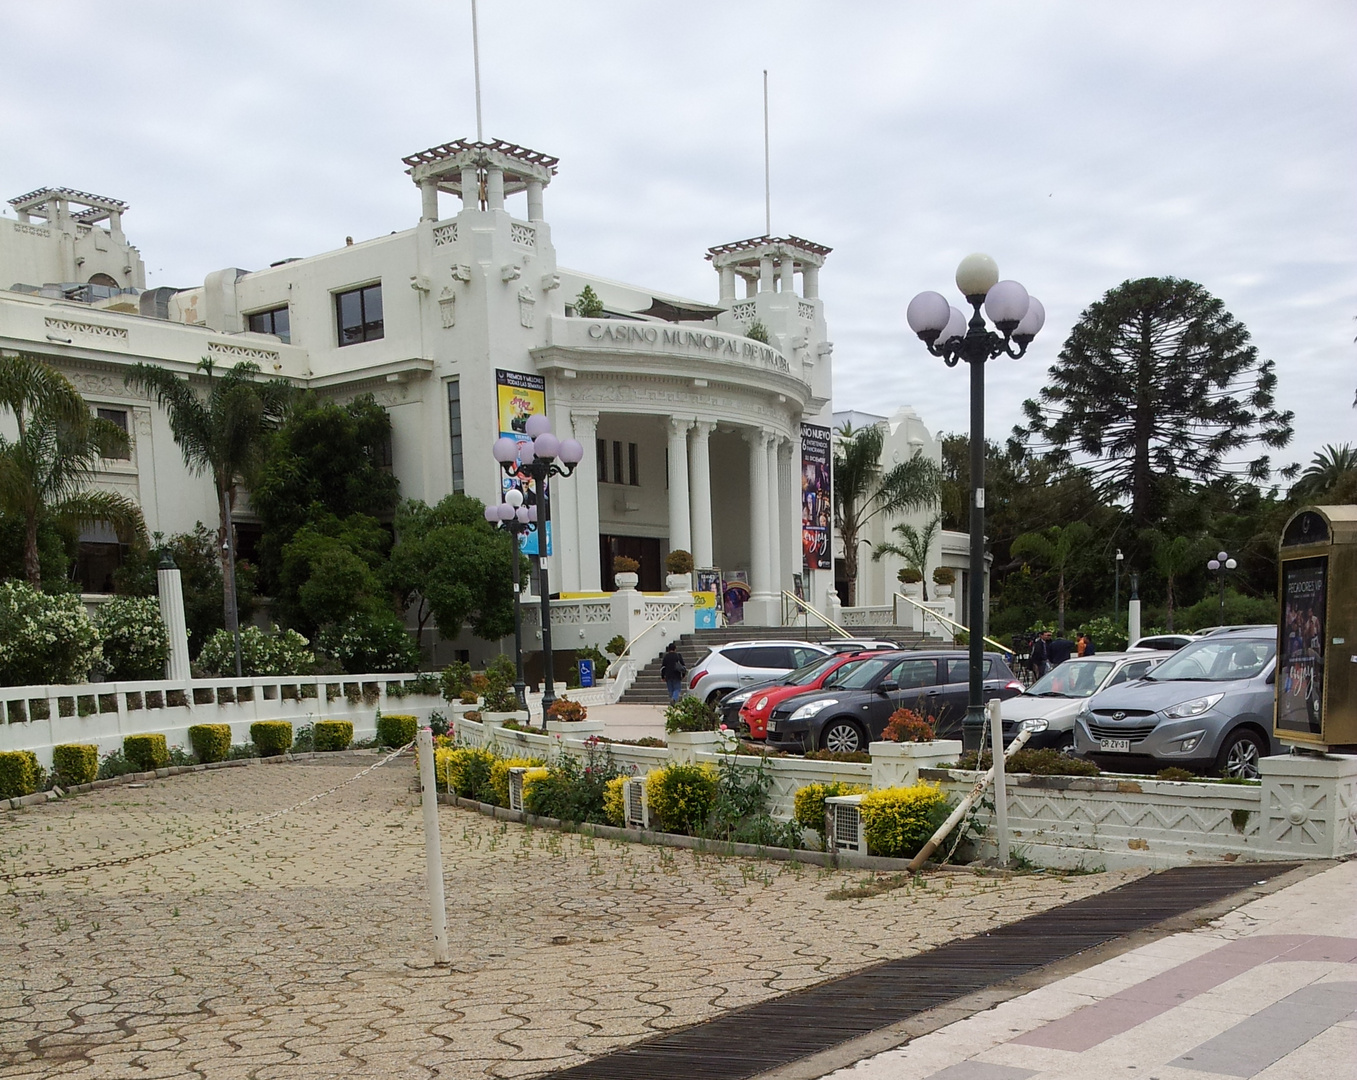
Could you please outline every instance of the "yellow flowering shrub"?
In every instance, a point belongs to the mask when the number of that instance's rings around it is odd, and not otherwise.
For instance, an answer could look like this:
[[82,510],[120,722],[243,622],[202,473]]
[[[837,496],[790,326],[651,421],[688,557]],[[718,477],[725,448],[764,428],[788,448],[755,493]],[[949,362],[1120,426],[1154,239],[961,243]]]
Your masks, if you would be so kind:
[[544,766],[545,761],[535,758],[499,758],[494,761],[490,770],[490,786],[493,790],[495,805],[506,807],[509,805],[509,777],[511,768],[520,767],[530,768]]
[[895,787],[871,791],[863,797],[859,807],[869,852],[874,855],[891,858],[913,858],[950,813],[948,798],[938,785],[920,783],[909,787]]
[[719,774],[713,765],[682,764],[676,763],[650,773],[646,779],[646,793],[652,825],[669,832],[695,834],[705,825],[717,798]]
[[629,778],[624,775],[620,775],[608,781],[605,786],[604,801],[604,808],[606,817],[609,824],[620,827],[625,825],[624,786]]
[[823,844],[825,837],[825,802],[826,798],[857,794],[869,791],[869,786],[839,781],[831,781],[823,783],[813,783],[800,788],[796,792],[794,798],[794,815],[797,823],[818,833]]

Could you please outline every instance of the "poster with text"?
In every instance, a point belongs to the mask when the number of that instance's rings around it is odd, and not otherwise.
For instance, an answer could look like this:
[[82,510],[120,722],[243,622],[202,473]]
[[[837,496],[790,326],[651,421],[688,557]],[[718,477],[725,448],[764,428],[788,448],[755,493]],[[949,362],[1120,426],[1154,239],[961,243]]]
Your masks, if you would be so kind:
[[1322,731],[1327,556],[1284,562],[1282,571],[1281,653],[1278,660],[1277,726],[1281,729],[1319,735]]
[[832,513],[831,496],[830,428],[802,423],[801,428],[801,488],[804,566],[808,569],[828,569],[832,566],[830,546]]
[[[498,424],[500,435],[526,443],[530,441],[526,433],[527,417],[536,414],[545,415],[545,379],[541,375],[496,369]],[[502,493],[516,486],[524,493],[524,505],[538,505],[539,494],[530,475],[524,470],[511,476],[505,475],[502,479]],[[527,555],[552,554],[551,527],[549,521],[546,525],[545,551],[539,551],[537,528],[523,534],[520,541],[521,549]]]

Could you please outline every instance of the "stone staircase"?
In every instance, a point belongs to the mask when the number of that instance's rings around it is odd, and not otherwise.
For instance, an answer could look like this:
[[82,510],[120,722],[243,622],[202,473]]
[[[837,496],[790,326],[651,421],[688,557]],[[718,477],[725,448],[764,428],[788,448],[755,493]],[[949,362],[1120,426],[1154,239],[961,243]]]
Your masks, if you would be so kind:
[[[807,629],[799,626],[772,627],[736,626],[717,629],[701,629],[678,638],[679,650],[689,668],[689,677],[713,646],[731,642],[767,640],[825,642],[843,639],[837,632],[824,627]],[[662,654],[653,659],[637,672],[636,679],[620,699],[621,704],[667,704],[669,700],[667,688],[660,674]],[[852,627],[852,637],[864,640],[884,640],[896,642],[904,649],[920,649],[946,647],[939,639],[897,626]]]

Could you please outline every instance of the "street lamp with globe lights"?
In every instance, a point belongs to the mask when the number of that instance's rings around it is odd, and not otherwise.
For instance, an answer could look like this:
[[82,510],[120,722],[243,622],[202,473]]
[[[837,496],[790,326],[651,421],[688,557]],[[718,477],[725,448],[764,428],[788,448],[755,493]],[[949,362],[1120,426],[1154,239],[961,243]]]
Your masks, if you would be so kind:
[[1227,572],[1236,569],[1238,563],[1226,551],[1220,551],[1215,558],[1208,560],[1206,568],[1219,574],[1219,599],[1220,621],[1224,623],[1225,605],[1225,581]]
[[553,476],[570,477],[585,454],[581,442],[571,438],[560,440],[552,433],[549,419],[545,415],[535,414],[527,417],[525,423],[526,441],[504,436],[496,440],[491,451],[508,477],[531,479],[536,498],[538,542],[537,556],[541,598],[541,619],[544,665],[542,706],[544,719],[554,700],[554,661],[551,638],[550,590],[545,556],[550,533],[549,478]]
[[[1004,355],[1019,360],[1045,322],[1044,306],[1017,281],[1001,280],[993,257],[977,253],[964,258],[957,269],[956,284],[974,312],[969,319],[940,293],[930,291],[917,294],[907,307],[907,321],[932,355],[942,358],[950,368],[963,361],[970,363],[970,573],[968,581],[969,690],[968,708],[962,731],[964,749],[978,751],[985,722],[984,693],[984,460],[984,363]],[[988,328],[981,307],[993,322],[998,334]]]
[[522,654],[521,623],[521,597],[519,560],[521,551],[520,536],[536,530],[537,506],[525,506],[522,490],[510,487],[504,494],[504,502],[485,507],[484,516],[489,523],[508,532],[512,538],[512,579],[514,599],[514,628],[516,679],[514,685],[519,710],[526,710],[525,684]]

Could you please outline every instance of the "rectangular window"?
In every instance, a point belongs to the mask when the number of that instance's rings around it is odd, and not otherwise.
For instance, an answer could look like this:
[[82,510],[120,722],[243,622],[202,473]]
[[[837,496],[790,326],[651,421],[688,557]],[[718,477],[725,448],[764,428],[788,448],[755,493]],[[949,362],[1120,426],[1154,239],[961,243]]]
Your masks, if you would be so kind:
[[612,482],[619,484],[624,483],[623,472],[622,443],[618,441],[612,442],[613,460],[613,465]]
[[598,481],[606,483],[608,479],[608,467],[607,440],[601,439],[596,439],[596,469]]
[[639,471],[639,449],[637,444],[633,443],[628,443],[629,484],[632,486],[640,486]]
[[335,294],[338,346],[342,346],[381,339],[384,335],[382,296],[380,283]]
[[278,337],[285,343],[290,343],[290,315],[288,306],[284,306],[248,315],[248,329],[253,332],[272,334]]
[[[112,423],[119,427],[125,434],[129,434],[129,417],[126,409],[109,408],[99,407],[95,410],[98,418]],[[103,455],[106,459],[115,460],[131,460],[130,448],[114,450]]]
[[460,387],[459,381],[455,379],[448,382],[449,423],[453,489],[453,493],[464,493],[464,473]]

